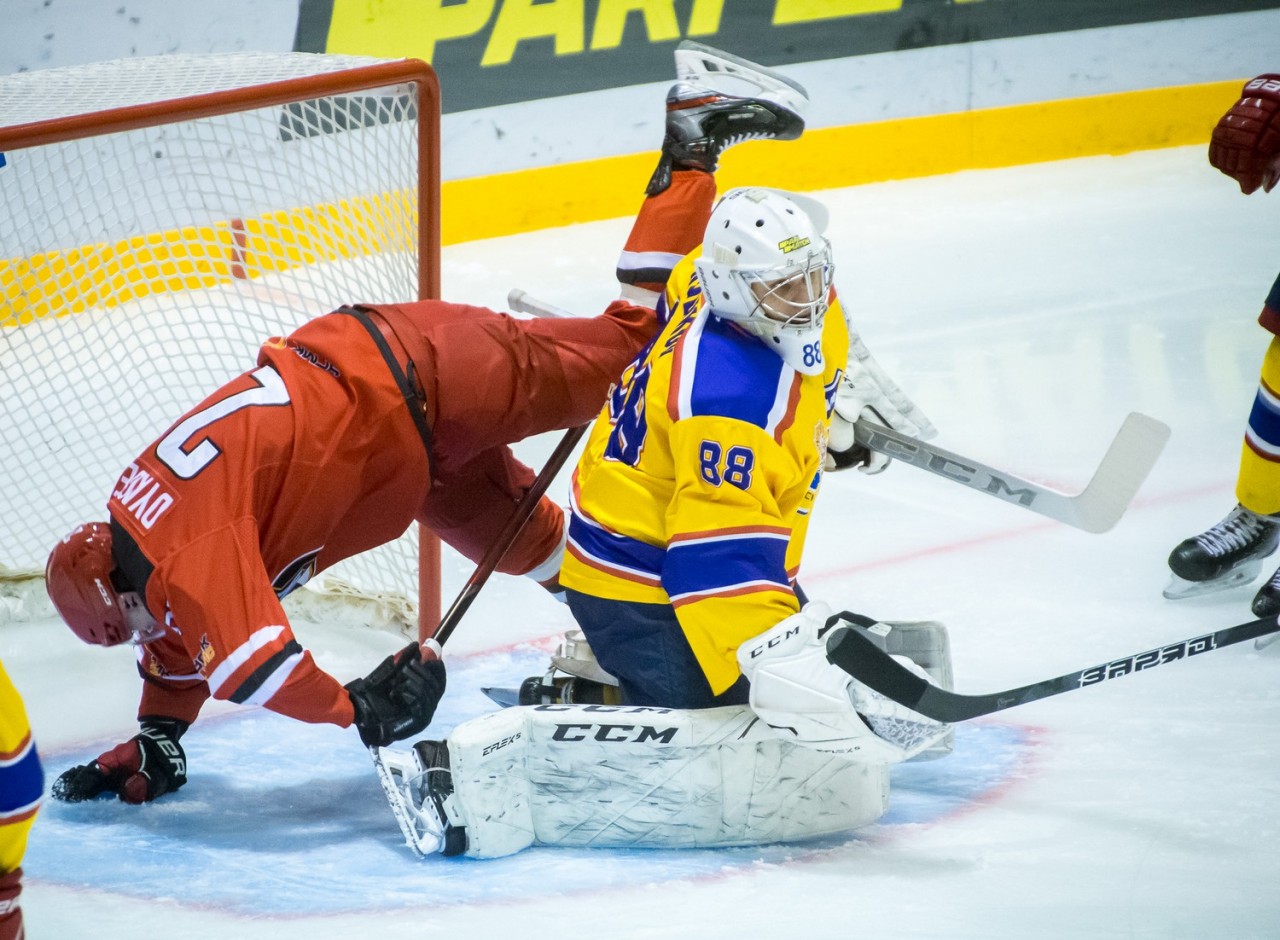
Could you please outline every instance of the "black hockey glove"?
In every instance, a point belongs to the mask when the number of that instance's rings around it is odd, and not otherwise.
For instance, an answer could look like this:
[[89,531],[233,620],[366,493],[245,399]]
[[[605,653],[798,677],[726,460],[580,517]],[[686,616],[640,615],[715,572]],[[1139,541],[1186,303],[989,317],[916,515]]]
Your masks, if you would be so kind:
[[414,642],[386,659],[366,677],[354,680],[345,686],[351,698],[355,713],[354,723],[364,744],[368,746],[383,746],[419,733],[427,727],[445,690],[446,678],[444,662],[435,658],[423,662],[418,644]]
[[54,783],[51,791],[54,798],[66,802],[80,802],[94,798],[105,792],[115,793],[125,802],[135,804],[151,801],[184,785],[187,779],[185,754],[178,740],[188,727],[187,723],[178,719],[148,716],[141,718],[141,733],[101,755],[89,764],[73,767],[61,774]]

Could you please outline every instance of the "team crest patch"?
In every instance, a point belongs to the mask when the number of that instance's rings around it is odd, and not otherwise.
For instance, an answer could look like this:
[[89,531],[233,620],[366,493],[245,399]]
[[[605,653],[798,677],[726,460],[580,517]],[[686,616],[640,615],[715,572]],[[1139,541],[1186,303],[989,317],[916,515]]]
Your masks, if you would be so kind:
[[145,671],[150,675],[157,678],[162,678],[166,676],[167,672],[159,660],[154,654],[148,653],[146,662]]
[[215,650],[207,635],[203,634],[201,637],[199,652],[192,662],[196,672],[203,675],[205,667],[210,663],[216,654]]
[[814,441],[818,456],[819,467],[825,466],[829,443],[829,428],[825,422],[820,421],[815,423],[814,434]]

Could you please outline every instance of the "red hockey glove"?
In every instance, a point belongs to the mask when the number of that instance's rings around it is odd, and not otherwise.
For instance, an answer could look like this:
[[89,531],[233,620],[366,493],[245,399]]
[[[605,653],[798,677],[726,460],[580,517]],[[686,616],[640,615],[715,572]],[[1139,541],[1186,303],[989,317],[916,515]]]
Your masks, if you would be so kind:
[[419,733],[429,725],[446,686],[445,665],[437,657],[423,661],[417,642],[388,657],[366,677],[354,680],[346,685],[355,713],[355,724],[362,740],[367,746],[384,746]]
[[18,900],[21,890],[22,869],[20,867],[0,876],[0,940],[20,940],[24,936],[22,912]]
[[51,790],[53,798],[66,802],[80,802],[94,798],[105,792],[115,793],[125,802],[135,804],[151,801],[184,785],[187,779],[185,754],[178,740],[189,725],[179,719],[146,717],[141,720],[141,733],[101,755],[89,764],[71,768],[58,777]]
[[1209,160],[1212,165],[1238,182],[1243,193],[1251,194],[1261,186],[1268,193],[1277,181],[1276,170],[1270,165],[1280,151],[1280,74],[1264,74],[1245,84],[1240,98],[1220,120],[1213,131],[1209,148]]

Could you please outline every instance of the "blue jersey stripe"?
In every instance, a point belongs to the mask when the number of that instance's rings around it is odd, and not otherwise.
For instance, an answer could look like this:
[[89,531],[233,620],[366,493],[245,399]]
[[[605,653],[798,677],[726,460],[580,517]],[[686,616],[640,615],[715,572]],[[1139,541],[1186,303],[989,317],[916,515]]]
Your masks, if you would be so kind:
[[5,818],[30,811],[41,799],[44,785],[43,772],[36,748],[33,744],[17,759],[0,767],[0,822],[4,822]]
[[770,582],[789,589],[785,560],[788,540],[784,538],[752,536],[743,536],[716,540],[674,544],[667,550],[667,562],[663,570],[663,587],[671,597],[696,593],[718,592],[749,583]]
[[1255,442],[1264,444],[1270,449],[1280,449],[1280,403],[1266,387],[1259,387],[1248,421],[1248,432]]
[[1280,276],[1278,276],[1272,287],[1266,299],[1265,304],[1274,311],[1280,312]]
[[620,567],[658,580],[666,554],[665,550],[606,530],[586,522],[576,513],[570,513],[568,539],[585,555],[613,567]]
[[739,330],[715,316],[709,316],[698,341],[697,360],[693,375],[689,403],[691,415],[717,416],[740,420],[768,430],[777,419],[775,414],[782,371],[791,368],[762,341]]

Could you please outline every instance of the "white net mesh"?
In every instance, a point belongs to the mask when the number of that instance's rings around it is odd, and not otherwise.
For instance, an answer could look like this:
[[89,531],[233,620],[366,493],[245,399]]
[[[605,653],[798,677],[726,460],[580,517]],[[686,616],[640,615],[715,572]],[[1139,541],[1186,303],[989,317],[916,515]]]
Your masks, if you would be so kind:
[[[258,345],[344,303],[410,301],[419,291],[419,200],[418,95],[413,81],[369,88],[358,67],[374,60],[300,54],[240,54],[127,60],[0,77],[0,389],[0,453],[5,481],[0,497],[0,563],[16,569],[41,568],[52,542],[82,520],[104,518],[106,498],[120,470],[176,418],[219,385],[253,366]],[[334,568],[344,585],[411,611],[418,587],[416,532],[398,542]],[[270,106],[243,104],[230,113],[192,118],[190,97],[330,72],[334,90],[307,92],[298,101]],[[66,142],[22,146],[15,126],[101,111]],[[155,125],[103,132],[116,107],[169,100]]]

